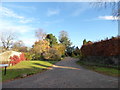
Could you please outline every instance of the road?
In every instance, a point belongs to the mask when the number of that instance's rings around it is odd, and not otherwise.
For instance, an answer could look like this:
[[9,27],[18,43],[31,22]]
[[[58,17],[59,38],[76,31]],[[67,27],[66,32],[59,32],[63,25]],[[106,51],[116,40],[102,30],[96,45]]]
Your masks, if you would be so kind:
[[32,76],[20,79],[12,80],[14,81],[4,82],[3,84],[3,88],[117,88],[118,86],[118,78],[100,74],[96,72],[83,68],[83,67],[76,64],[77,59],[72,58],[68,57],[63,60],[57,63],[50,69],[44,72],[33,75]]

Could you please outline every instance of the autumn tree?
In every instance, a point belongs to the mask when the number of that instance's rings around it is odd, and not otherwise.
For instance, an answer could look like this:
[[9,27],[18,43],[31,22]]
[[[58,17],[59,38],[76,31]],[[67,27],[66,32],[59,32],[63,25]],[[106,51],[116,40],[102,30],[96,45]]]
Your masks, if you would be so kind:
[[61,55],[60,55],[59,51],[54,48],[49,48],[48,52],[46,52],[43,54],[43,58],[49,60],[60,60],[61,59]]
[[57,51],[60,55],[61,56],[65,54],[65,48],[66,50],[65,45],[61,44],[57,44],[52,47],[56,50],[57,50]]
[[49,45],[49,42],[45,40],[39,40],[38,42],[37,40],[33,46],[33,49],[35,53],[37,53],[41,54],[47,51],[48,51],[49,47],[50,49]]
[[32,52],[35,54],[34,59],[38,59],[42,58],[44,53],[48,52],[50,47],[49,45],[50,45],[48,41],[44,40],[38,40],[40,41],[36,41],[34,45],[33,44]]

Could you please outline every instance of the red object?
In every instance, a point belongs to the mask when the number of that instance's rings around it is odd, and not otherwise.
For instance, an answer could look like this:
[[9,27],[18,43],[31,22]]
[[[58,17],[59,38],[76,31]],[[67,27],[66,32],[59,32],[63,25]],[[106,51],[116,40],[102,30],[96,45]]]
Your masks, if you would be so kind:
[[15,55],[12,57],[10,57],[11,61],[9,62],[13,65],[14,65],[26,59],[25,58],[25,57],[23,53],[21,54],[20,55],[20,56]]
[[22,54],[20,54],[20,59],[23,60],[21,61],[26,60],[25,56],[22,52]]

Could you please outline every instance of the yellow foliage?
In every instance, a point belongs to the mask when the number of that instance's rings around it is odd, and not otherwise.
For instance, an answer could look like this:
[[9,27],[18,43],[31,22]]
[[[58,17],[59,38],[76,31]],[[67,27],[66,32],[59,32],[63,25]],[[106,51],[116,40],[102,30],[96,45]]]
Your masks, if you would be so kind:
[[49,50],[50,46],[49,45],[50,43],[48,41],[44,40],[40,40],[37,42],[35,42],[35,44],[33,48],[33,49],[36,53],[40,53],[47,52]]
[[58,51],[60,55],[63,55],[65,52],[65,45],[61,44],[56,44],[58,45],[54,45],[53,48]]

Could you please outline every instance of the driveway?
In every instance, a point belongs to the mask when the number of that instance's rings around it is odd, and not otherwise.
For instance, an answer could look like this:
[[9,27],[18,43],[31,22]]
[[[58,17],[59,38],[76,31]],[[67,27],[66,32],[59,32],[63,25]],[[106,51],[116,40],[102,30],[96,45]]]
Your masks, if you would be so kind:
[[79,59],[76,59],[68,57],[63,60],[57,63],[50,69],[42,73],[39,73],[35,75],[28,77],[20,79],[18,79],[8,82],[3,83],[3,88],[117,88],[118,86],[118,78],[100,74],[96,72],[89,70],[85,69],[82,67],[76,64],[76,61]]

